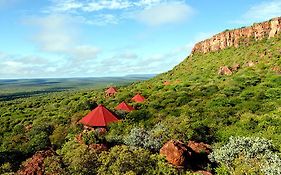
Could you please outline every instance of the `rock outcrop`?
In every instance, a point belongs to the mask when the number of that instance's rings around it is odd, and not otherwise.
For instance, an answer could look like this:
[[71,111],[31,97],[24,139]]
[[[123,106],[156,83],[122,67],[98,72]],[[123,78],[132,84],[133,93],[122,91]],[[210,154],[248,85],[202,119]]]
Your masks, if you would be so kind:
[[225,31],[216,35],[215,35],[209,39],[200,42],[195,45],[192,51],[193,55],[195,53],[207,53],[209,52],[221,50],[231,46],[238,47],[241,43],[242,42],[246,42],[252,40],[260,40],[266,38],[271,38],[276,36],[276,35],[281,33],[281,17],[277,17],[265,22],[253,24],[252,26],[243,28]]
[[182,142],[177,140],[172,140],[168,142],[160,149],[160,154],[166,157],[166,160],[173,165],[179,167],[187,167],[193,170],[204,170],[206,166],[207,167],[210,162],[207,156],[211,153],[211,149],[210,145],[203,143],[198,143],[193,141],[189,141],[187,145]]
[[187,148],[185,144],[182,142],[174,140],[172,140],[168,142],[160,149],[160,155],[161,155],[165,156],[168,162],[176,166],[184,166],[186,159]]

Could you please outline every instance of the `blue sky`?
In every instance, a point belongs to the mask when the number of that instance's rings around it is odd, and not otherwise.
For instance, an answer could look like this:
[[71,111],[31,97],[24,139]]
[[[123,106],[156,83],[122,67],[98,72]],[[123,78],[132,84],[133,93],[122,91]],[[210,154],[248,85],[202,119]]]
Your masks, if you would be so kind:
[[236,28],[269,19],[273,17],[281,16],[281,0],[237,0],[233,1],[211,0],[0,0],[0,78],[27,78],[50,77],[85,77],[118,76],[133,74],[160,73],[169,70],[182,61],[190,52],[195,43],[226,29]]

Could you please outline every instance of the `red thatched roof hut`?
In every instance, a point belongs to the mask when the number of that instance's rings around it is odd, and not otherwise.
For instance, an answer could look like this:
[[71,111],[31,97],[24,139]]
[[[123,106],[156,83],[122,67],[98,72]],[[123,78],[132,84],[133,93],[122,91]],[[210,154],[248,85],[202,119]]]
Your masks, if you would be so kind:
[[123,101],[123,102],[118,105],[115,109],[120,110],[126,111],[129,112],[135,110],[133,106],[128,105],[127,103]]
[[93,110],[80,120],[79,123],[81,123],[84,125],[92,127],[106,127],[109,123],[114,122],[120,121],[119,120],[119,119],[105,107],[103,105],[99,105],[98,107]]
[[142,102],[145,100],[145,97],[141,96],[143,95],[138,94],[134,96],[131,100],[135,102],[139,102],[137,103]]
[[117,93],[117,89],[114,87],[110,87],[105,91],[106,93],[106,95],[111,96]]

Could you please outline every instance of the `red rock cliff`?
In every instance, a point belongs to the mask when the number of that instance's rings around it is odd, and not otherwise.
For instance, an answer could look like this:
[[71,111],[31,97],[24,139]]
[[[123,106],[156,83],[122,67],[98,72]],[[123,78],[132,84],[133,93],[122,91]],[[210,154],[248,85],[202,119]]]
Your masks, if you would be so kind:
[[259,23],[257,23],[249,27],[248,27],[237,29],[226,31],[213,36],[211,38],[200,42],[195,45],[192,51],[192,54],[197,53],[204,53],[221,50],[231,46],[238,47],[240,43],[241,40],[246,41],[248,41],[252,39],[257,40],[274,37],[275,36],[280,33],[281,33],[281,17],[278,17],[265,22]]

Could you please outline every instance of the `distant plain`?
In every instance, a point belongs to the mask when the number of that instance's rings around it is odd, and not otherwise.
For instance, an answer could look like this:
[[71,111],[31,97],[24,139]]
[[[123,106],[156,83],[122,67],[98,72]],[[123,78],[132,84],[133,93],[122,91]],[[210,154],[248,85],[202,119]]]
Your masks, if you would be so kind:
[[71,90],[84,89],[97,89],[104,88],[110,86],[121,86],[130,84],[134,82],[150,79],[156,75],[151,74],[146,75],[129,75],[121,77],[97,77],[75,78],[47,78],[25,79],[0,79],[0,101],[4,101],[9,100],[20,98],[29,97],[41,94]]

